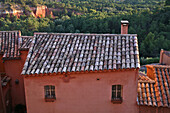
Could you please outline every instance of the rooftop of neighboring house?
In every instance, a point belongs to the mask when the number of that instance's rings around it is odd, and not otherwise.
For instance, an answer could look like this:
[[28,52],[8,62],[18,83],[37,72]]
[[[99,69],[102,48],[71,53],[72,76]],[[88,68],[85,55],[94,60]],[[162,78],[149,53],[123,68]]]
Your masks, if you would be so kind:
[[21,36],[21,32],[19,31],[0,31],[0,54],[3,55],[3,60],[19,59],[20,59],[20,50],[28,50],[31,44],[32,38],[34,37],[30,36]]
[[72,72],[83,72],[87,71],[90,72],[102,70],[109,70],[130,69],[140,68],[139,58],[138,43],[136,34],[123,34],[125,35],[119,34],[87,34],[65,33],[35,33],[25,64],[23,69],[22,74],[26,75],[39,74],[61,73]]
[[4,61],[6,59],[18,59],[20,56],[20,51],[18,49],[20,45],[19,41],[20,33],[19,31],[0,31],[0,44],[1,42],[0,47],[0,54],[4,55],[3,56]]
[[29,50],[29,48],[30,48],[33,37],[34,36],[21,36],[22,38],[22,43],[20,49],[21,50]]
[[166,65],[147,65],[147,74],[141,73],[139,73],[138,86],[138,96],[137,101],[138,105],[152,106],[159,107],[166,107],[170,108],[170,66]]

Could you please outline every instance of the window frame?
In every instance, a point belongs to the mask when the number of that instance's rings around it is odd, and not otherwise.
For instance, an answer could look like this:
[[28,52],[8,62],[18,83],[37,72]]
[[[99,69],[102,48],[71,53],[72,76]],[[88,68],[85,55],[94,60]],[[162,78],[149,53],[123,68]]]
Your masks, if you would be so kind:
[[[111,92],[111,102],[117,104],[121,104],[123,101],[123,97],[122,99],[123,95],[123,85],[117,84],[116,85],[112,85]],[[120,85],[120,89],[119,87]],[[115,88],[114,89],[114,87],[115,87]],[[121,94],[118,94],[119,93]],[[113,97],[113,95],[114,95],[114,96]]]
[[48,102],[54,102],[55,99],[56,101],[56,94],[55,89],[55,85],[45,85],[44,87],[44,91],[45,101]]

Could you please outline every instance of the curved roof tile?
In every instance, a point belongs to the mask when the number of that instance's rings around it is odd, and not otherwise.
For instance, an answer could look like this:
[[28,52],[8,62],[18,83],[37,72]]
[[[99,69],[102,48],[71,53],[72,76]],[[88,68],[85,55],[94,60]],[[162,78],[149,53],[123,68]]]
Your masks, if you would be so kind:
[[128,35],[130,34],[125,35],[103,34],[82,34],[60,33],[56,34],[50,33],[37,33],[34,37],[23,69],[21,74],[28,74],[26,75],[45,73],[57,73],[72,72],[87,71],[104,70],[125,69],[138,68],[140,67],[139,58],[138,46],[137,37],[136,35]]
[[[159,107],[166,107],[170,108],[170,66],[157,65],[153,65],[153,66],[150,65],[146,67],[153,69],[148,73],[147,73],[148,75],[150,74],[154,76],[153,79],[153,80],[148,77],[149,76],[139,74],[138,85],[138,96],[137,101],[138,105],[156,106]],[[146,81],[147,79],[147,83]]]

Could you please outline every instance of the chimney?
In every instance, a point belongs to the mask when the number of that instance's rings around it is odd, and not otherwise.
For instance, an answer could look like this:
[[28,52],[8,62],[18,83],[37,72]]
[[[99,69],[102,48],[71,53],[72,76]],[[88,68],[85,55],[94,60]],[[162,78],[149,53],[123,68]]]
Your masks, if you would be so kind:
[[121,20],[121,34],[128,34],[128,26],[129,22],[126,20]]
[[160,59],[159,63],[162,64],[163,64],[163,55],[164,51],[165,50],[161,49],[160,54]]

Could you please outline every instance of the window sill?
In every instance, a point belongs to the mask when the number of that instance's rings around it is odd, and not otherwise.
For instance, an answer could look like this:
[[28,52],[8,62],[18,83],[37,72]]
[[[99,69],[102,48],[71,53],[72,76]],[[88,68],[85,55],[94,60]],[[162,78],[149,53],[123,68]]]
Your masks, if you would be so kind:
[[120,104],[124,101],[120,100],[112,100],[110,101],[114,104]]
[[45,102],[53,102],[57,99],[55,97],[51,98],[47,97],[45,98]]

